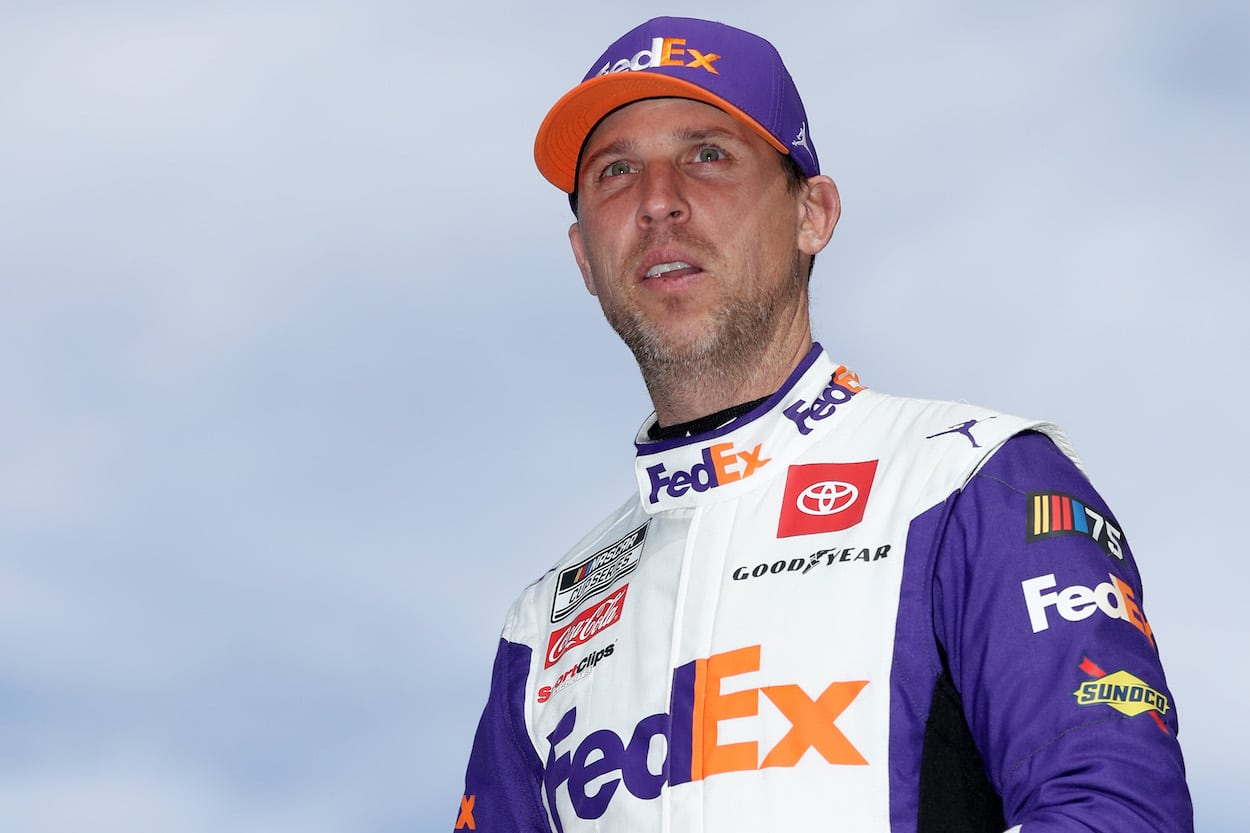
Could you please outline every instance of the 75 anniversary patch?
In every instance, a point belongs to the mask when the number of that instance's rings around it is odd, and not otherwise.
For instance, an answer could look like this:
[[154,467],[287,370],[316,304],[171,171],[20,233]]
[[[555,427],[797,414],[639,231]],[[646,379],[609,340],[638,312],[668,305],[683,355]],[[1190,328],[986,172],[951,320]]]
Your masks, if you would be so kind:
[[1026,533],[1026,540],[1030,543],[1056,536],[1067,535],[1080,535],[1092,538],[1109,556],[1123,561],[1124,534],[1110,519],[1071,496],[1055,492],[1031,492],[1028,496],[1028,513]]

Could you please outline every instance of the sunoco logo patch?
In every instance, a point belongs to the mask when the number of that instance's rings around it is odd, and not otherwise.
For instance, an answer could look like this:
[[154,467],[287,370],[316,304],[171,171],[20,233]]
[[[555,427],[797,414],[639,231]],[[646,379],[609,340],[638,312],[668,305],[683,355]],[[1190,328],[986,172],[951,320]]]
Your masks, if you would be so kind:
[[1124,669],[1107,674],[1086,656],[1080,666],[1081,670],[1096,679],[1080,684],[1073,694],[1079,706],[1106,705],[1128,717],[1135,717],[1149,712],[1162,731],[1169,733],[1161,718],[1169,709],[1168,697]]
[[579,563],[564,569],[558,575],[552,610],[551,621],[557,622],[569,615],[584,601],[605,591],[619,578],[633,571],[638,565],[649,521],[616,542],[590,556]]

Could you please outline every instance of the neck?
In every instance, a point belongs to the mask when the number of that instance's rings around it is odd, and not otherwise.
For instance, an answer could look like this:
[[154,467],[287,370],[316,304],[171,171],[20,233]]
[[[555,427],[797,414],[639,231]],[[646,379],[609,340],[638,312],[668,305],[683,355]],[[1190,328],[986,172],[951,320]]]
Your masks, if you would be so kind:
[[648,428],[648,438],[653,441],[684,438],[709,432],[726,424],[751,411],[769,397],[765,396],[724,409],[694,420],[666,426],[657,421]]
[[739,404],[771,395],[780,387],[811,348],[812,340],[809,330],[780,348],[766,345],[755,351],[735,351],[730,355],[709,357],[700,361],[660,364],[640,368],[660,424],[666,426],[692,421]]

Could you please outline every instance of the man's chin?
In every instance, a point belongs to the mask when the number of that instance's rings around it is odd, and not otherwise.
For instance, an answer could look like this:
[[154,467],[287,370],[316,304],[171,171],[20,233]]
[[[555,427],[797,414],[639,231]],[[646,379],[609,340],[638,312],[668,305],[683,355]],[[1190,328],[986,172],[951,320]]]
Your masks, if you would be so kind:
[[670,366],[687,366],[696,365],[707,361],[716,355],[719,339],[705,324],[696,328],[670,328],[662,330],[655,328],[643,328],[617,329],[618,334],[634,354],[639,363],[645,366],[665,365]]

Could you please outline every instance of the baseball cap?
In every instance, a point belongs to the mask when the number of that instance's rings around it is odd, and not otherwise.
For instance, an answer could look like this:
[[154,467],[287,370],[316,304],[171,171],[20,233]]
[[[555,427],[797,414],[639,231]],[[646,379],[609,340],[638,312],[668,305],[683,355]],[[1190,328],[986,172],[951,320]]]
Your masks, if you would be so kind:
[[576,190],[577,167],[582,144],[601,119],[622,106],[645,99],[671,97],[690,99],[712,104],[749,127],[780,152],[791,156],[806,176],[819,174],[818,160],[799,93],[777,50],[768,41],[754,34],[717,22],[692,18],[660,17],[644,22],[617,40],[596,60],[582,80],[550,109],[539,128],[533,153],[542,176],[569,195]]

